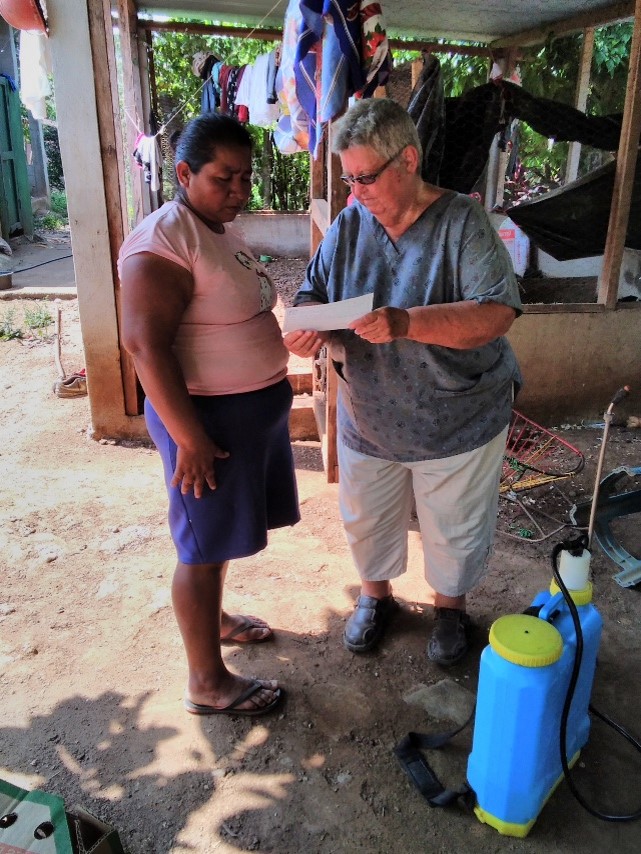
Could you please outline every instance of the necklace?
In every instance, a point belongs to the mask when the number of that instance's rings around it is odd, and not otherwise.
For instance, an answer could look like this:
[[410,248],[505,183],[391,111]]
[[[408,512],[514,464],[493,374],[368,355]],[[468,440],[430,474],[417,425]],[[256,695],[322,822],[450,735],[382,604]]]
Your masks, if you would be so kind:
[[177,200],[186,207],[212,231],[217,234],[225,234],[225,229],[223,224],[212,221],[208,219],[198,212],[189,202],[186,197],[182,188],[180,188],[177,193]]

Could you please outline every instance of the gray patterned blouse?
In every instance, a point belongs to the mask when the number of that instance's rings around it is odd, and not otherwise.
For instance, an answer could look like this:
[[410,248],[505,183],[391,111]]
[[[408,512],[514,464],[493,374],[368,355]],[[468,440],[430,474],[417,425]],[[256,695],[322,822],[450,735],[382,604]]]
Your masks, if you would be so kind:
[[[476,449],[494,438],[508,423],[512,406],[512,391],[521,385],[521,376],[513,351],[504,336],[474,349],[462,350],[398,339],[388,344],[370,344],[348,329],[332,332],[331,355],[339,376],[338,433],[348,447],[374,457],[404,462],[446,457]],[[518,287],[507,252],[482,207],[468,197],[449,191],[436,200],[398,240],[393,242],[377,219],[357,201],[337,216],[307,268],[306,279],[295,299],[298,305],[310,301],[326,303],[374,292],[374,308],[389,306],[405,308],[470,300],[500,302],[521,311]]]

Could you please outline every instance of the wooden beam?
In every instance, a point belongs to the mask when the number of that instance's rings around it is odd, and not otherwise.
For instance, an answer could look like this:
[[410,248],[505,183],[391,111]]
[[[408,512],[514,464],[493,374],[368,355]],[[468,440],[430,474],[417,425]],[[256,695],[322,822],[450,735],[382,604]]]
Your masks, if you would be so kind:
[[316,159],[310,155],[310,257],[316,251],[329,225],[329,209],[326,197],[326,164],[327,148],[324,134],[319,145]]
[[[137,22],[137,15],[134,0],[117,0],[118,19],[117,24],[119,30],[123,75],[123,95],[125,114],[125,133],[126,145],[130,158],[135,148],[136,140],[140,132],[144,132],[144,112],[139,60]],[[138,224],[151,210],[149,195],[141,169],[131,169],[132,179],[134,216],[134,225]]]
[[140,19],[137,26],[144,30],[154,32],[175,32],[195,34],[203,34],[215,36],[247,38],[251,32],[251,39],[269,41],[280,41],[282,37],[282,30],[276,29],[257,29],[210,24],[191,22],[153,21]]
[[[114,284],[118,329],[121,325],[120,288],[117,266],[118,253],[128,229],[128,218],[123,144],[120,126],[116,126],[116,118],[121,113],[118,98],[118,78],[116,57],[111,20],[110,0],[102,0],[102,21],[96,9],[90,12],[92,54],[106,56],[106,63],[97,65],[95,76],[100,144],[103,169],[112,273]],[[120,356],[126,415],[139,415],[137,379],[131,356],[121,346]],[[111,92],[111,101],[101,96],[104,92]]]
[[117,132],[111,94],[107,94],[110,78],[103,0],[82,0],[82,2],[49,4],[50,39],[54,78],[56,82],[56,104],[60,145],[68,202],[74,265],[87,378],[93,435],[97,438],[131,435],[136,426],[126,417],[118,336],[112,246],[118,239],[116,224],[121,213],[117,184],[118,153],[113,141]]
[[[329,225],[329,207],[326,199],[318,198],[312,200],[310,210],[310,219],[314,226],[318,230],[321,239],[325,234]],[[314,241],[312,238],[312,255],[317,247],[319,241],[314,247]]]
[[[141,19],[137,22],[139,29],[150,32],[176,32],[226,37],[249,38],[267,41],[280,41],[282,37],[282,30],[270,28],[254,29],[247,27],[222,26],[218,24],[208,24],[200,22],[192,22],[152,21]],[[424,41],[406,40],[396,38],[388,39],[390,48],[401,50],[430,52],[437,53],[452,53],[471,56],[491,56],[500,58],[503,53],[483,46]]]
[[593,27],[598,27],[633,18],[635,13],[635,0],[627,0],[603,8],[579,14],[563,20],[545,23],[537,27],[490,42],[490,47],[493,51],[499,48],[521,47],[544,43],[550,38],[555,38],[572,34]]
[[[587,28],[584,33],[581,50],[579,70],[575,95],[575,108],[582,112],[586,112],[587,101],[589,90],[590,74],[594,48],[595,28]],[[569,147],[565,178],[566,184],[577,178],[581,149],[581,144],[573,140]]]
[[[494,199],[494,204],[487,210],[492,210],[496,205],[503,209],[505,190],[505,179],[510,156],[510,152],[507,148],[503,150],[498,149],[498,134],[495,143],[497,147],[496,155],[497,159],[497,169],[495,177],[495,183],[493,195]],[[506,51],[504,58],[498,61],[503,71],[503,79],[509,80],[515,71],[517,63],[517,50],[513,48]]]
[[[337,402],[338,380],[331,361],[331,348],[327,347],[326,392],[326,459],[327,479],[329,483],[337,483],[339,479],[339,471],[337,449]],[[333,124],[329,123],[327,129],[327,183],[328,205],[328,223],[331,223],[334,219],[346,205],[348,194],[348,187],[341,181],[340,176],[342,171],[339,155],[332,153],[332,147]]]
[[389,46],[393,49],[431,53],[447,53],[474,56],[500,58],[503,54],[501,50],[491,50],[489,46],[470,45],[451,43],[416,41],[412,41],[392,38],[388,40]]
[[[595,314],[602,313],[606,310],[604,305],[596,303],[539,303],[525,304],[522,306],[524,314],[556,314],[561,313],[569,315],[574,314],[586,314],[590,313]],[[635,303],[626,303],[623,305],[638,306],[639,306]]]
[[[314,254],[321,242],[329,225],[329,207],[326,196],[326,168],[327,148],[326,135],[324,134],[319,144],[316,158],[310,156],[310,257]],[[329,472],[327,456],[327,376],[328,368],[327,347],[312,361],[313,390],[312,388],[314,418],[321,445],[323,463],[326,474]]]
[[598,287],[598,300],[610,308],[616,307],[617,302],[620,271],[629,219],[633,183],[636,168],[641,130],[641,0],[636,0],[634,30],[631,44],[626,94],[620,140],[617,158],[612,200],[605,248],[603,265]]

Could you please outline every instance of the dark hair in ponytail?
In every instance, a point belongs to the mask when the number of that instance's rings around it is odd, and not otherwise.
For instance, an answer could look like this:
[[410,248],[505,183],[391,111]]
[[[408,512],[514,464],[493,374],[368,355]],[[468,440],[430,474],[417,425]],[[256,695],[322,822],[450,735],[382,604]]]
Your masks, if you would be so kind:
[[193,173],[197,174],[205,164],[213,160],[215,156],[217,147],[240,148],[252,150],[252,139],[246,128],[233,117],[215,112],[207,112],[190,121],[180,133],[176,140],[172,137],[172,145],[175,151],[175,162],[185,161]]

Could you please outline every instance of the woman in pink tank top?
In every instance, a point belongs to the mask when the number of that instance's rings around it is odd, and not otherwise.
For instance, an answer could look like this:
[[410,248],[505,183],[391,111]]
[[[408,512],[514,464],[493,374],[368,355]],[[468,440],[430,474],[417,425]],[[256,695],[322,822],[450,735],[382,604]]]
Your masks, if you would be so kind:
[[221,643],[259,643],[273,639],[272,629],[260,618],[229,614],[222,608],[223,588],[229,561],[254,555],[267,546],[267,530],[293,524],[300,520],[288,422],[293,393],[286,377],[288,356],[273,310],[276,300],[273,284],[246,244],[229,226],[248,201],[251,187],[251,136],[234,118],[208,112],[189,123],[178,138],[175,151],[177,196],[150,215],[124,240],[119,259],[122,294],[122,341],[132,358],[144,392],[146,424],[162,458],[169,500],[169,523],[178,558],[172,585],[172,599],[187,658],[188,677],[184,706],[192,714],[264,715],[280,705],[285,693],[277,680],[246,679],[228,671],[221,654]]

